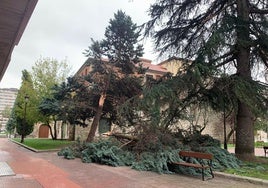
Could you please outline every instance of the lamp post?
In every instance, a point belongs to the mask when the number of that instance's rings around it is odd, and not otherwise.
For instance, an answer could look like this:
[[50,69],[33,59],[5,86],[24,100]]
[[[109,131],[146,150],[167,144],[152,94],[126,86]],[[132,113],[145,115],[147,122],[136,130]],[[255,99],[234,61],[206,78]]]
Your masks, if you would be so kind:
[[25,142],[24,141],[26,126],[27,126],[26,119],[27,105],[29,98],[30,97],[26,94],[24,98],[25,100],[24,113],[22,129],[21,139],[21,143]]

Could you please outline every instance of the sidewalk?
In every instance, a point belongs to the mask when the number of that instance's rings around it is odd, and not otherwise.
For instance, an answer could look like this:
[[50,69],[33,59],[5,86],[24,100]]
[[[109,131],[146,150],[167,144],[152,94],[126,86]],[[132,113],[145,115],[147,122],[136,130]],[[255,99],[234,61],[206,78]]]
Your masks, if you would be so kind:
[[[255,151],[255,156],[263,156],[264,158],[265,155],[264,150],[261,146],[260,148],[255,148],[255,149],[254,153]],[[228,147],[228,151],[231,153],[235,153],[235,148],[233,147],[229,148]]]
[[175,187],[186,188],[195,188],[193,187],[208,188],[212,187],[235,188],[241,187],[246,188],[267,187],[267,185],[257,184],[251,183],[247,180],[237,180],[217,173],[215,178],[203,182],[200,177],[190,177],[177,174],[165,174],[161,175],[153,172],[142,172],[130,169],[129,167],[112,167],[103,165],[82,163],[80,159],[71,160],[67,160],[57,156],[56,152],[35,153],[24,148],[1,137],[0,142],[0,162],[7,162],[16,175],[11,176],[0,176],[0,188],[72,188],[171,188]]

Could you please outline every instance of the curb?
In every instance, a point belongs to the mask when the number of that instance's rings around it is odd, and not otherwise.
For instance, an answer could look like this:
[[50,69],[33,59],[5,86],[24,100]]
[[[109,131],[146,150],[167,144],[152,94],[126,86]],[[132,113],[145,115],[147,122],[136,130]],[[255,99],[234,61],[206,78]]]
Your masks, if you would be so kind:
[[216,176],[225,178],[229,179],[233,179],[239,181],[243,181],[251,183],[260,185],[264,185],[268,186],[268,180],[265,180],[257,178],[242,176],[237,175],[233,174],[229,174],[221,172],[214,171],[214,173]]
[[31,147],[24,145],[24,144],[11,139],[8,140],[23,147],[29,150],[37,153],[46,152],[55,152],[60,151],[60,149],[56,149],[44,150],[37,150]]

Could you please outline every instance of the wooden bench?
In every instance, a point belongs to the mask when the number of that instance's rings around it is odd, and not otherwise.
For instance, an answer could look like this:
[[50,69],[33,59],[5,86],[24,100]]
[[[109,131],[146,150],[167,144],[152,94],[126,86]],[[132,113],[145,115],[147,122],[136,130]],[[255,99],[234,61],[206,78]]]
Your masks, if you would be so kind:
[[263,146],[264,151],[265,155],[265,158],[267,153],[268,155],[268,146]]
[[[213,155],[208,153],[195,152],[189,151],[180,151],[179,154],[182,158],[185,161],[181,162],[173,162],[170,164],[175,165],[181,165],[181,166],[197,168],[202,170],[202,179],[204,182],[204,170],[208,168],[211,175],[213,179],[214,177],[214,175],[212,169],[212,163]],[[190,162],[190,158],[194,158],[197,159],[200,164],[197,164]]]

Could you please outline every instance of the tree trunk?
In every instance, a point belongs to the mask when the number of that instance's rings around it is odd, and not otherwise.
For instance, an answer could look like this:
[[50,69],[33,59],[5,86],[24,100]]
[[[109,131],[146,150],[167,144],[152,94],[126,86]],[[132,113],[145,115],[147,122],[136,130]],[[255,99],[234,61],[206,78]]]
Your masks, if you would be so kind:
[[23,133],[21,136],[21,141],[19,142],[24,143],[24,137],[25,137]]
[[57,122],[54,118],[54,139],[52,140],[57,140],[57,125],[56,127],[57,123]]
[[54,141],[54,135],[53,135],[51,126],[48,124],[47,125],[49,128],[51,137]]
[[248,106],[240,102],[237,117],[236,139],[236,143],[235,152],[237,157],[243,160],[250,160],[254,158],[255,157],[254,152],[254,131],[252,113]]
[[107,79],[105,82],[105,85],[102,92],[101,92],[100,96],[97,110],[95,115],[91,126],[90,131],[89,133],[86,141],[88,142],[92,142],[94,140],[95,134],[99,124],[100,119],[102,114],[104,102],[105,102],[108,89],[110,85],[111,80],[111,76],[113,69],[112,67],[108,74]]
[[[231,129],[227,136],[226,140],[228,140],[226,142],[228,143],[230,141],[231,137],[234,133],[235,130],[233,129]],[[233,144],[234,144],[234,143],[233,142]]]
[[71,141],[75,141],[75,133],[76,129],[75,131],[76,127],[75,126],[77,125],[69,125],[69,140]]
[[[250,38],[249,35],[249,9],[248,5],[247,0],[237,0],[237,12],[238,16],[237,31],[237,75],[242,77],[244,79],[251,79],[250,60],[250,48],[248,43]],[[238,106],[237,118],[236,137],[236,144],[235,153],[237,157],[244,160],[248,160],[252,159],[255,155],[254,154],[254,138],[253,115],[251,110],[243,101],[239,101]]]
[[94,139],[95,134],[98,127],[101,116],[102,115],[103,107],[106,97],[106,90],[105,93],[102,93],[99,99],[99,104],[95,115],[91,126],[90,131],[89,133],[86,141],[88,142],[92,142]]

